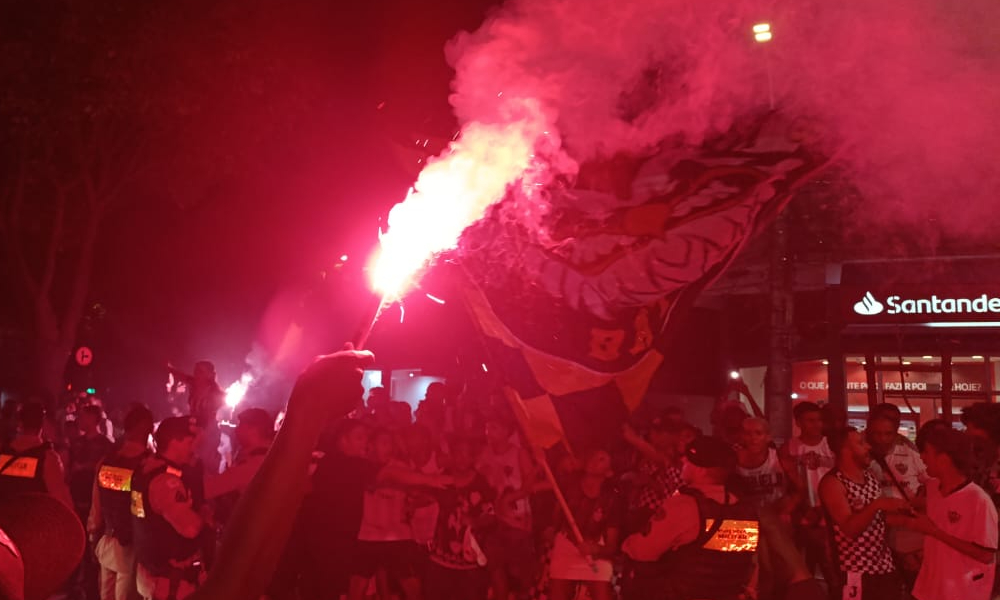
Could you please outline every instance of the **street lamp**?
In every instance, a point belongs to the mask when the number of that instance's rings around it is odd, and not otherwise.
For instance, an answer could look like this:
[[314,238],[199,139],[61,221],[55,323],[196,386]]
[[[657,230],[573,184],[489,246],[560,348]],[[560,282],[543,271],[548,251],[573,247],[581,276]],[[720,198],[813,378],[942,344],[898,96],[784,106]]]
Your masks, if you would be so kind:
[[753,26],[752,30],[754,34],[754,39],[759,43],[765,43],[771,41],[773,37],[769,23],[758,23]]
[[[752,30],[756,43],[765,43],[770,42],[773,38],[770,24],[766,22],[763,22],[753,25]],[[770,59],[766,50],[764,56],[768,87],[769,105],[772,110],[775,108],[774,91],[773,78],[771,70]]]

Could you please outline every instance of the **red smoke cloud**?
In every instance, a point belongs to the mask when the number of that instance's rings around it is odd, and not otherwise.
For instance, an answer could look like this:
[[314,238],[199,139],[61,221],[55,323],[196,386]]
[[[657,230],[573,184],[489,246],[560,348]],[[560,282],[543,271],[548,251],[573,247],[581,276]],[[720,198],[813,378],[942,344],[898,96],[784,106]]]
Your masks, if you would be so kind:
[[[665,144],[696,145],[769,108],[772,94],[775,108],[789,118],[800,118],[823,151],[836,152],[841,167],[864,197],[870,218],[919,222],[931,220],[954,232],[985,232],[1000,188],[1000,1],[975,0],[958,3],[930,0],[736,2],[727,0],[512,0],[493,13],[476,32],[459,34],[445,50],[456,71],[451,102],[462,125],[508,122],[517,104],[537,100],[549,121],[545,127],[574,160],[550,152],[549,168],[573,176],[577,162],[624,152],[640,153]],[[769,44],[755,44],[751,27],[758,22],[769,22],[775,38]]]

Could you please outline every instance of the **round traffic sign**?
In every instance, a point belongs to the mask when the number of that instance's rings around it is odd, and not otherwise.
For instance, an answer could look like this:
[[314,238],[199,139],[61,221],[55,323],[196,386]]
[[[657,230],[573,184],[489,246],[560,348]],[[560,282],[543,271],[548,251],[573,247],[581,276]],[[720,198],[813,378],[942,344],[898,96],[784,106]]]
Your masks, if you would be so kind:
[[87,366],[91,364],[93,360],[93,353],[90,348],[85,346],[78,349],[75,354],[75,359],[78,365],[83,366]]

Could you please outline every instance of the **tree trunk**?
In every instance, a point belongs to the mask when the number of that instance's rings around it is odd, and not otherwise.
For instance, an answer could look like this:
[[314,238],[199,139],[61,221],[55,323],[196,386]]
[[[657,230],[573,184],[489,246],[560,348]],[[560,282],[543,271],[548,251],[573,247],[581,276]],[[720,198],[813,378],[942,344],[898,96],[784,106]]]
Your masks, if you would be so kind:
[[[43,283],[34,299],[35,334],[36,338],[34,386],[47,395],[47,401],[54,402],[64,387],[67,362],[76,343],[79,325],[83,315],[91,277],[98,231],[103,211],[95,210],[86,224],[83,238],[74,267],[67,304],[62,315],[57,315],[50,297],[57,252],[51,248],[42,278]],[[55,233],[61,234],[61,213],[56,223]],[[61,242],[60,236],[54,234],[50,243],[54,245]]]
[[[111,167],[109,162],[97,160],[97,174],[91,172],[95,157],[106,156],[110,149],[104,148],[104,154],[95,152],[92,143],[80,146],[80,172],[68,178],[57,172],[55,166],[47,163],[35,177],[42,189],[54,194],[48,234],[33,234],[29,246],[36,251],[43,242],[40,266],[26,256],[22,244],[24,231],[22,213],[32,206],[28,189],[33,180],[26,159],[20,156],[19,168],[9,185],[0,190],[0,243],[4,244],[13,274],[20,279],[12,288],[20,291],[19,299],[24,301],[24,308],[30,312],[35,342],[30,354],[33,364],[29,380],[35,391],[45,393],[52,402],[64,388],[67,361],[76,343],[79,326],[86,309],[99,229],[109,207],[118,195],[129,174]],[[67,228],[74,228],[82,225],[79,247],[74,249],[75,260],[59,269],[66,256]],[[70,220],[67,207],[71,201],[88,209],[86,219]],[[68,288],[55,280],[63,272],[68,273]],[[54,300],[55,290],[67,289],[67,296]],[[48,220],[49,214],[43,210],[35,216]],[[45,155],[45,161],[53,157],[51,152]]]
[[[68,360],[73,348],[72,344],[67,344],[58,340],[38,338],[36,342],[35,353],[35,364],[34,385],[38,392],[44,393],[46,402],[53,403],[57,400],[65,385],[65,374]],[[48,407],[54,409],[54,403]]]

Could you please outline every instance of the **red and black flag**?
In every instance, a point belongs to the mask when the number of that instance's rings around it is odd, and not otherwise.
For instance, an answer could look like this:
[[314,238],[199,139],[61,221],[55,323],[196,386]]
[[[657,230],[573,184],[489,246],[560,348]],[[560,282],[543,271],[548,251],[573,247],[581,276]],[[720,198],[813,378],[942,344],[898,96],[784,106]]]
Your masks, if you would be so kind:
[[[518,401],[519,416],[535,446],[550,447],[562,439],[589,445],[603,442],[619,433],[621,424],[642,401],[652,377],[662,363],[664,344],[670,344],[672,327],[700,292],[724,271],[748,240],[782,209],[796,189],[829,163],[807,152],[794,137],[795,128],[771,123],[741,140],[684,152],[674,149],[627,162],[612,162],[607,177],[581,172],[576,186],[553,193],[544,236],[503,217],[503,206],[467,233],[462,244],[476,248],[462,260],[469,282],[464,291],[466,305]],[[580,183],[597,182],[592,189],[583,189]]]

